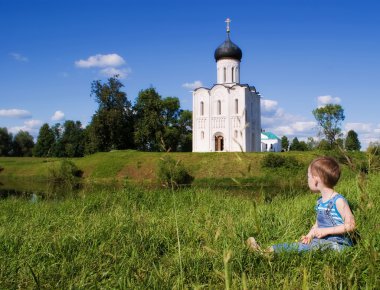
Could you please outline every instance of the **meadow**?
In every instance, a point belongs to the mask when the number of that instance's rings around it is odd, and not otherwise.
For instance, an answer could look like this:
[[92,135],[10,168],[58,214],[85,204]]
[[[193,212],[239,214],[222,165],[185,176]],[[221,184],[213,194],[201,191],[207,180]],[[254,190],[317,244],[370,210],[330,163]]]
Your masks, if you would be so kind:
[[[307,232],[314,221],[314,207],[317,196],[307,190],[305,167],[298,170],[261,170],[259,164],[263,154],[243,155],[228,154],[200,155],[173,155],[176,159],[181,156],[196,177],[194,186],[177,190],[146,187],[140,181],[139,168],[154,168],[155,161],[150,154],[134,153],[136,160],[129,156],[130,152],[120,152],[128,155],[129,160],[123,162],[111,156],[113,162],[105,162],[106,154],[74,161],[83,169],[88,180],[108,180],[117,175],[123,180],[122,185],[103,189],[88,187],[64,198],[32,200],[26,198],[10,197],[0,200],[0,289],[224,289],[380,289],[380,196],[380,173],[361,174],[350,171],[345,165],[342,179],[336,189],[347,197],[352,205],[361,237],[354,247],[341,253],[327,251],[300,254],[290,253],[267,256],[248,251],[244,240],[253,235],[264,247],[281,242],[291,242]],[[46,164],[55,160],[31,159],[22,166],[23,159],[0,159],[0,163],[10,179],[23,172],[35,176],[45,170]],[[226,168],[223,174],[211,169],[209,158],[216,158],[215,168]],[[315,155],[295,155],[307,164]],[[236,160],[236,165],[229,165],[228,160]],[[130,174],[129,168],[134,168],[134,175]],[[154,165],[144,163],[145,158]],[[27,167],[35,161],[35,166]]]

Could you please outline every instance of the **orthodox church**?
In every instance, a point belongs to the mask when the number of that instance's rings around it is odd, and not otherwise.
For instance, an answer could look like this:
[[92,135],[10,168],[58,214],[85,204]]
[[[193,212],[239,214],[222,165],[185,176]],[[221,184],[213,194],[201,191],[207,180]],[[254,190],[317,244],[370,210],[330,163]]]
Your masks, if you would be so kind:
[[242,57],[242,50],[234,43],[230,40],[230,20],[226,19],[227,31],[226,39],[215,51],[214,55],[216,63],[217,73],[217,83],[210,88],[200,87],[193,91],[193,152],[261,152],[261,127],[260,96],[255,87],[245,84],[240,84],[240,64]]

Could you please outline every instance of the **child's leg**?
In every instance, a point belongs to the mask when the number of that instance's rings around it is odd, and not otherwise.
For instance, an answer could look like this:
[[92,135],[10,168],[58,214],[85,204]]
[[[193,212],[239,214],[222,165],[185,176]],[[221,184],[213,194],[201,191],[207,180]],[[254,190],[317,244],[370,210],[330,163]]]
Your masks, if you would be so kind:
[[270,247],[266,249],[264,251],[253,237],[249,237],[246,242],[246,244],[250,250],[259,252],[264,253],[269,253],[273,252],[273,248],[271,247]]

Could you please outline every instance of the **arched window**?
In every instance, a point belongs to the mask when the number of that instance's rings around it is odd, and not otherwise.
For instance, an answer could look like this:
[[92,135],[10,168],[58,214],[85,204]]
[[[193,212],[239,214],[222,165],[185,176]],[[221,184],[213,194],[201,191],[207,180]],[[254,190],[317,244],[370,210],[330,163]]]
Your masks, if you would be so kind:
[[226,81],[226,68],[224,66],[224,84]]
[[238,114],[238,99],[235,99],[235,114]]
[[232,67],[231,70],[232,78],[232,82],[234,82],[234,67]]
[[200,104],[200,115],[203,116],[204,114],[204,104],[203,100]]
[[217,102],[217,114],[220,115],[221,115],[221,102],[219,99]]

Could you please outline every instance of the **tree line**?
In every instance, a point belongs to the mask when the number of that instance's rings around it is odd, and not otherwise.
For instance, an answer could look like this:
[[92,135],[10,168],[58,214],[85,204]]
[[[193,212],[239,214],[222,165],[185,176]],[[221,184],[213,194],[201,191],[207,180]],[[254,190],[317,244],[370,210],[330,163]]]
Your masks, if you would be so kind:
[[[98,108],[92,117],[91,121],[84,129],[80,121],[67,120],[62,124],[58,123],[51,126],[45,122],[40,129],[35,145],[32,137],[27,131],[20,131],[14,136],[4,128],[0,128],[0,156],[72,157],[79,157],[89,154],[114,150],[133,149],[144,151],[173,151],[192,152],[192,112],[180,109],[180,100],[176,97],[163,97],[152,87],[140,91],[133,105],[128,99],[126,93],[122,91],[123,85],[117,76],[109,78],[105,84],[98,80],[91,83],[91,95],[98,104]],[[354,130],[350,130],[344,139],[341,127],[345,117],[343,108],[337,104],[329,104],[312,111],[319,128],[319,140],[310,137],[307,141],[299,141],[297,136],[290,141],[287,136],[283,136],[281,140],[283,151],[329,150],[339,147],[348,151],[360,151],[361,145],[357,134]],[[379,142],[369,144],[369,150],[380,153],[380,146]]]
[[84,129],[80,121],[67,120],[62,124],[58,123],[51,126],[46,123],[41,126],[35,145],[33,138],[28,132],[20,131],[15,137],[4,128],[0,128],[0,156],[26,156],[49,157],[79,157],[98,152],[105,152],[113,150],[136,149],[144,151],[192,151],[192,112],[180,109],[180,100],[176,97],[168,97],[164,98],[152,87],[140,91],[134,105],[128,99],[126,93],[121,90],[124,86],[116,76],[110,78],[104,83],[98,80],[91,83],[91,95],[98,104],[98,108],[93,115],[90,123]]
[[284,151],[306,151],[318,149],[321,150],[331,150],[339,147],[348,151],[360,151],[361,145],[357,133],[353,130],[349,130],[345,139],[342,138],[343,136],[341,125],[345,118],[344,110],[340,104],[328,104],[327,105],[313,110],[312,113],[316,120],[319,128],[319,136],[323,138],[318,141],[311,137],[309,137],[307,141],[299,141],[297,137],[293,138],[291,144],[287,136],[283,136],[281,140],[281,144]]

